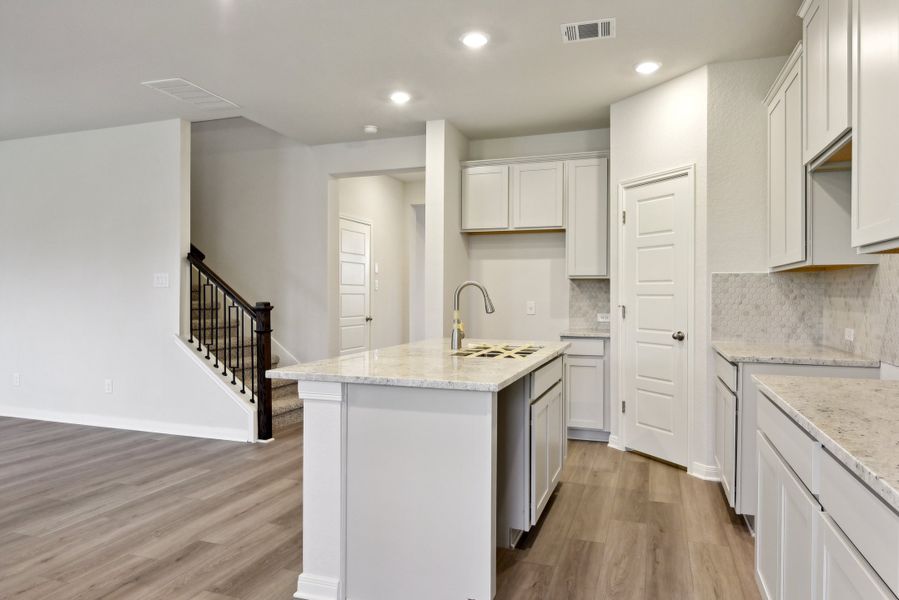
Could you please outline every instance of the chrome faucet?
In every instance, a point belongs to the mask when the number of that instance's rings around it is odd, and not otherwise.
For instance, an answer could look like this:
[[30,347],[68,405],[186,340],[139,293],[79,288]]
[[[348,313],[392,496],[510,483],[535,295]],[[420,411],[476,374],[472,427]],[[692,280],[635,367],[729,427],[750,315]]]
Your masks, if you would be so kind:
[[493,304],[486,289],[483,285],[475,281],[465,281],[457,287],[454,294],[453,315],[453,326],[451,338],[451,350],[459,350],[462,346],[462,341],[465,337],[464,326],[461,320],[460,309],[460,293],[465,287],[474,286],[478,288],[483,295],[485,304],[485,310],[487,314],[495,313],[495,309]]

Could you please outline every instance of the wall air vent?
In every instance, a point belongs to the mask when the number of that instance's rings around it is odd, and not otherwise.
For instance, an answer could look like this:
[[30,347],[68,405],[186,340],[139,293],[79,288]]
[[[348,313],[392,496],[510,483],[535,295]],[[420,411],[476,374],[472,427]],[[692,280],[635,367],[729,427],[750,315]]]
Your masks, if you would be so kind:
[[143,85],[182,101],[189,103],[206,110],[223,110],[239,108],[238,105],[190,82],[180,78],[166,79],[141,82]]
[[599,39],[616,38],[615,21],[614,17],[608,19],[604,19],[565,24],[561,25],[561,29],[562,39],[564,43],[569,43]]

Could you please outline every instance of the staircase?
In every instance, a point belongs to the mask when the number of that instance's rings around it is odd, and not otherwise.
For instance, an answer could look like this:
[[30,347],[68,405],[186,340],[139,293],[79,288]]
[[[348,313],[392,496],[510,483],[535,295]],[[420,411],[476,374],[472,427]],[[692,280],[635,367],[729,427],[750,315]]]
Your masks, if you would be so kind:
[[241,297],[204,263],[205,255],[193,246],[187,259],[190,264],[191,302],[190,343],[235,389],[257,408],[258,436],[260,440],[270,439],[275,432],[288,425],[302,421],[302,405],[298,397],[296,381],[288,380],[270,380],[265,377],[265,371],[278,366],[281,357],[271,352],[270,304],[262,302],[252,305]]

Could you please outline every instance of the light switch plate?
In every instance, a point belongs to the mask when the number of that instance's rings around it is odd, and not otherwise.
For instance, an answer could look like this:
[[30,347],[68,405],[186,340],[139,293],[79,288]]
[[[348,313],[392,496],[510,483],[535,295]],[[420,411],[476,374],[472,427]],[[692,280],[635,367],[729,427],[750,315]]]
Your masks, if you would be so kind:
[[597,322],[604,323],[609,323],[610,321],[610,317],[609,313],[597,313]]
[[374,272],[375,274],[379,274],[379,264],[380,263],[376,262],[374,264]]
[[526,302],[526,314],[529,315],[536,315],[536,302],[532,300],[530,300]]
[[112,394],[113,392],[113,380],[111,379],[105,379],[104,384],[104,390],[106,394]]
[[21,378],[20,373],[17,372],[12,374],[12,385],[16,387],[22,386],[21,385]]
[[846,328],[844,331],[844,337],[846,341],[850,342],[854,342],[854,340],[855,332],[853,328]]
[[168,288],[170,284],[169,281],[169,273],[154,273],[153,278],[153,288]]

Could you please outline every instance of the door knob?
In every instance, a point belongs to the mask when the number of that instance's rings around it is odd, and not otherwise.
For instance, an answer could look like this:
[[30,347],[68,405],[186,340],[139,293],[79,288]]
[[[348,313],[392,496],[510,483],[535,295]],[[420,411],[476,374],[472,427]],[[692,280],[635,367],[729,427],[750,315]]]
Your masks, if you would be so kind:
[[685,333],[681,331],[678,331],[674,333],[673,332],[672,337],[673,339],[679,341],[683,341],[685,338]]
[[364,318],[366,322],[371,322],[373,319],[374,318],[370,316],[368,316]]

